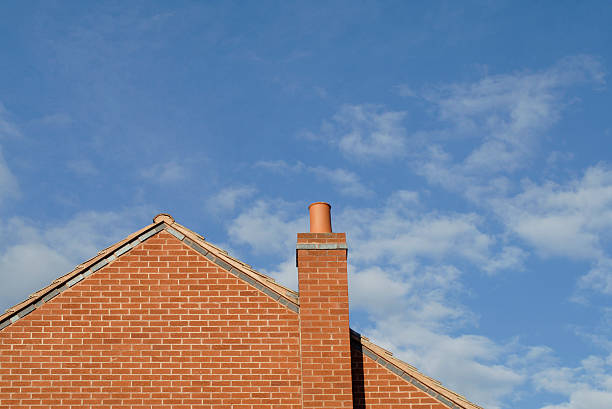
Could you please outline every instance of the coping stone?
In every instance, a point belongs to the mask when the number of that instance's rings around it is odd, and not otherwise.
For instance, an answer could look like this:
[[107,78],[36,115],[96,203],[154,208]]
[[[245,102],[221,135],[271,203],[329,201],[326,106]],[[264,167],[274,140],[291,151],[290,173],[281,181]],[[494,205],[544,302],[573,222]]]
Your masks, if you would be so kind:
[[288,300],[284,298],[281,298],[277,301],[284,305],[290,309],[295,312],[297,312],[299,311],[299,307]]
[[215,257],[214,263],[226,270],[228,271],[232,269],[232,266],[223,260],[217,257],[216,259]]
[[255,279],[248,275],[243,273],[240,273],[239,276],[241,279],[254,286],[257,281]]
[[276,300],[277,300],[280,298],[280,294],[277,293],[271,289],[270,288],[264,287],[262,290],[264,293],[268,295],[272,298]]
[[30,313],[35,310],[35,309],[34,305],[30,304],[29,306],[22,310],[18,313],[19,317],[20,318],[24,317]]
[[209,253],[206,249],[186,237],[186,238],[182,241],[197,252],[205,256]]
[[388,363],[390,364],[387,364],[387,368],[388,368],[394,373],[399,376],[401,376],[404,372],[404,371],[395,365],[392,364],[392,363]]
[[105,266],[107,263],[108,265],[108,260],[104,259],[103,259],[97,263],[90,267],[90,271],[94,272]]
[[376,361],[377,357],[378,359],[377,355],[373,352],[366,348],[362,348],[362,350],[363,354],[364,354],[373,360]]
[[117,250],[115,251],[114,255],[118,257],[130,250],[132,247],[130,243],[128,243],[121,247]]
[[58,295],[61,292],[57,288],[52,291],[44,296],[43,299],[46,302]]
[[70,287],[79,282],[84,278],[85,278],[84,274],[78,274],[67,282],[67,285]]
[[182,241],[185,237],[185,235],[181,233],[169,226],[165,228],[165,230],[177,238]]
[[139,241],[143,241],[147,239],[156,233],[157,232],[153,229],[144,233],[138,237],[141,240]]
[[454,408],[452,407],[457,407],[451,401],[447,399],[443,396],[439,394],[437,394],[436,399],[438,400],[449,407]]
[[414,379],[410,374],[406,373],[404,373],[401,377],[405,380],[411,383],[412,383],[413,379]]

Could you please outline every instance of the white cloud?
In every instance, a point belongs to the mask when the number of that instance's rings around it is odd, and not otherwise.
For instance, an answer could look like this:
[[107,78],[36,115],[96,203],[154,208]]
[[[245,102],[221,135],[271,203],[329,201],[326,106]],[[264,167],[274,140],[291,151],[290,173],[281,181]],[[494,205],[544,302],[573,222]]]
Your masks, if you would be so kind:
[[383,271],[379,266],[373,266],[360,270],[351,265],[348,269],[352,272],[349,274],[350,304],[351,308],[374,312],[378,311],[387,310],[394,305],[398,305],[411,288],[411,285],[400,277],[392,277],[388,271]]
[[505,186],[496,186],[499,182],[506,183],[503,179],[494,180],[493,174],[510,173],[524,167],[532,158],[545,131],[558,121],[564,108],[568,103],[563,91],[573,85],[587,82],[594,83],[603,83],[603,70],[598,61],[589,56],[576,56],[564,59],[546,70],[535,72],[521,72],[513,74],[490,76],[474,83],[448,85],[429,91],[424,97],[437,107],[440,120],[450,125],[443,133],[468,140],[476,140],[465,157],[455,161],[441,146],[430,145],[416,169],[432,183],[439,184],[451,190],[464,191],[469,198],[477,201],[480,194],[503,189]]
[[230,239],[235,243],[249,245],[254,251],[269,254],[288,254],[295,245],[297,232],[306,231],[308,224],[306,217],[296,217],[288,210],[289,204],[283,201],[271,201],[257,200],[252,206],[246,209],[229,223],[228,232]]
[[411,87],[406,84],[400,84],[393,87],[394,91],[399,95],[403,97],[414,97],[418,96],[418,93]]
[[374,193],[362,183],[358,175],[345,169],[339,168],[333,169],[322,166],[308,166],[299,161],[292,165],[282,160],[274,161],[260,161],[254,166],[282,174],[295,173],[308,173],[313,175],[322,183],[327,183],[337,188],[340,193],[347,196],[360,197],[365,197],[370,196]]
[[[385,207],[378,209],[348,209],[334,217],[340,230],[350,231],[349,239],[352,249],[352,260],[361,263],[391,263],[399,265],[406,265],[416,260],[436,263],[445,260],[461,260],[471,262],[476,268],[490,273],[503,269],[520,268],[524,255],[519,249],[512,247],[504,247],[499,255],[495,249],[498,241],[495,237],[480,230],[481,220],[476,214],[440,214],[435,212],[425,213],[419,212],[414,203],[415,197],[407,192],[396,192],[389,200]],[[398,200],[402,195],[405,201]]]
[[62,224],[56,224],[42,227],[39,223],[17,217],[9,219],[0,224],[0,282],[4,283],[0,289],[0,303],[6,308],[26,298],[31,293],[47,285],[56,278],[70,271],[78,264],[96,255],[98,251],[123,238],[139,227],[125,220],[143,219],[145,209],[134,209],[121,212],[80,212],[71,219]]
[[358,176],[354,173],[344,169],[331,169],[321,166],[316,167],[309,167],[308,171],[314,174],[322,181],[326,181],[337,187],[338,187],[340,193],[347,196],[361,197],[370,196],[372,195],[372,191],[366,188],[361,182]]
[[357,160],[381,160],[401,156],[405,153],[406,145],[406,132],[403,122],[407,112],[399,111],[388,111],[377,105],[363,104],[365,105],[343,105],[329,122],[324,123],[319,134],[306,133],[305,137],[335,144],[347,158]]
[[141,170],[141,176],[153,182],[161,183],[162,184],[178,182],[187,178],[188,174],[187,170],[184,165],[175,161],[168,161],[168,162],[156,164],[150,167]]
[[489,273],[493,273],[499,271],[515,269],[513,270],[522,270],[524,261],[527,257],[527,252],[515,246],[504,246],[501,251],[501,252],[488,259],[481,269]]
[[602,257],[594,263],[589,272],[580,278],[579,283],[580,288],[586,288],[595,290],[605,294],[612,294],[612,259],[606,257]]
[[223,189],[216,194],[206,200],[206,206],[211,212],[228,211],[233,211],[239,202],[253,195],[257,190],[251,186],[231,186]]
[[[0,203],[8,198],[14,198],[19,196],[20,192],[18,182],[16,178],[11,171],[2,153],[2,147],[0,144]],[[10,118],[9,112],[5,109],[4,105],[0,102],[0,139],[7,139],[21,136],[21,132],[17,125]]]
[[612,407],[612,366],[612,362],[609,357],[589,356],[581,362],[579,366],[575,368],[552,366],[532,375],[532,379],[537,389],[564,396],[566,401],[561,403],[546,405],[541,409],[606,409]]
[[18,197],[20,193],[19,186],[16,178],[11,171],[8,166],[3,155],[0,147],[0,203],[8,198],[14,197]]
[[52,126],[63,127],[71,125],[74,121],[71,116],[65,113],[58,113],[54,114],[50,114],[42,117],[36,121],[44,125],[48,125]]
[[21,137],[21,132],[19,128],[14,121],[10,119],[9,113],[0,101],[0,139],[4,139],[17,137]]
[[99,170],[97,168],[91,160],[82,158],[83,159],[78,159],[72,160],[67,162],[67,166],[71,171],[80,176],[94,176],[99,174]]
[[560,257],[593,262],[593,269],[581,279],[582,286],[593,288],[605,293],[612,293],[612,256],[607,244],[612,236],[612,170],[606,165],[600,164],[587,169],[582,177],[574,179],[564,184],[548,182],[540,184],[525,181],[523,191],[514,197],[493,200],[491,204],[493,209],[502,219],[509,230],[532,247],[543,257]]

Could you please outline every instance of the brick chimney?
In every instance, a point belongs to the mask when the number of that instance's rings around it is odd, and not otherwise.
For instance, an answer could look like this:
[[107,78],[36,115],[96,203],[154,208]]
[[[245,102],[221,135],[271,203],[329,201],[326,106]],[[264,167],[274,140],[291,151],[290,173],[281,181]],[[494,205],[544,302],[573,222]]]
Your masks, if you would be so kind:
[[326,203],[318,202],[310,205],[310,232],[297,234],[297,260],[299,287],[301,351],[302,389],[302,404],[304,409],[341,408],[352,408],[352,394],[347,265],[347,249],[345,233],[332,233],[330,213],[331,206]]

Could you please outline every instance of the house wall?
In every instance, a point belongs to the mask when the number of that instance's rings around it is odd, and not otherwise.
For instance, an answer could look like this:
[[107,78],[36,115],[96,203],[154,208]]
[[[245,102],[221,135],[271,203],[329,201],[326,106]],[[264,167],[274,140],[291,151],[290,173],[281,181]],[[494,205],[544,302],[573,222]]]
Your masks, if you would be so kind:
[[103,268],[0,332],[0,408],[7,408],[254,408],[301,408],[299,338],[299,322],[298,315],[206,259],[163,230]]
[[449,407],[441,403],[416,387],[362,353],[359,348],[351,348],[353,395],[354,409],[448,409]]

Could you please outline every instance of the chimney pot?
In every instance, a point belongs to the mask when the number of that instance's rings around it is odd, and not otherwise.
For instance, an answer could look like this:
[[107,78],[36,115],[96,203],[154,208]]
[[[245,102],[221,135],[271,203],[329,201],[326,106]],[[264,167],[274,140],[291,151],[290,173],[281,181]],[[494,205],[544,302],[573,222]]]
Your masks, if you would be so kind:
[[310,233],[332,233],[331,221],[331,217],[330,213],[331,205],[327,203],[323,202],[316,202],[309,205],[310,221]]

